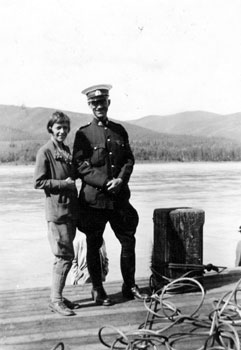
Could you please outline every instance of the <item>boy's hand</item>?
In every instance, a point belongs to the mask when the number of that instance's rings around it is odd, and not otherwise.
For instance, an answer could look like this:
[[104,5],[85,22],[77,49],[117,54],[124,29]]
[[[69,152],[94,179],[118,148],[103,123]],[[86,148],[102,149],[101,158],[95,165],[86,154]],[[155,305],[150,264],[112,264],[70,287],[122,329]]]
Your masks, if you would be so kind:
[[64,180],[67,182],[67,188],[73,190],[76,188],[75,183],[75,182],[72,178],[68,177],[68,178]]

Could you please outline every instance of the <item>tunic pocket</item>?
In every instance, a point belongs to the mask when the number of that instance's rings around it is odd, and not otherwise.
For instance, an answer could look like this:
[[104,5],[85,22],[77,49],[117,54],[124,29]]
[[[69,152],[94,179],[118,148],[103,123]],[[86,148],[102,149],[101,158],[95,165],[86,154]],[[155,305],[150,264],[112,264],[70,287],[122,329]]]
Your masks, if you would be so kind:
[[106,158],[107,154],[107,152],[106,147],[104,143],[98,143],[100,144],[96,144],[92,145],[92,153],[91,162],[93,166],[103,166],[105,163]]

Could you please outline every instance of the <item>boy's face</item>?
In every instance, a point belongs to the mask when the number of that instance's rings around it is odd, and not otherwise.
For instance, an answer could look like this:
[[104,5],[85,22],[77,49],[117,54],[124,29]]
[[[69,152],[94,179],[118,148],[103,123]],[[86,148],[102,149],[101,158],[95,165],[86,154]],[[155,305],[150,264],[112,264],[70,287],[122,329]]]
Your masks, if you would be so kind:
[[63,143],[67,136],[69,132],[69,126],[68,122],[62,122],[58,123],[54,123],[52,127],[52,136],[57,143]]

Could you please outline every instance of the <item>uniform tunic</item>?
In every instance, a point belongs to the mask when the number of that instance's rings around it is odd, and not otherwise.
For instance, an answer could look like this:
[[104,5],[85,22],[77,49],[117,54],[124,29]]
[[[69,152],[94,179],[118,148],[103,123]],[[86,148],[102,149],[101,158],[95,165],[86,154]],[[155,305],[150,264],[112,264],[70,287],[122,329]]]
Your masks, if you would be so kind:
[[[73,155],[79,176],[83,181],[80,193],[80,200],[82,205],[87,205],[95,208],[110,209],[114,209],[114,203],[126,201],[130,198],[130,191],[128,186],[128,182],[134,166],[134,158],[129,144],[128,135],[123,126],[112,121],[108,121],[108,125],[104,125],[96,119],[93,119],[93,122],[81,128],[77,131],[74,146]],[[121,189],[117,196],[107,193],[105,186],[108,181],[117,177],[123,180]]]

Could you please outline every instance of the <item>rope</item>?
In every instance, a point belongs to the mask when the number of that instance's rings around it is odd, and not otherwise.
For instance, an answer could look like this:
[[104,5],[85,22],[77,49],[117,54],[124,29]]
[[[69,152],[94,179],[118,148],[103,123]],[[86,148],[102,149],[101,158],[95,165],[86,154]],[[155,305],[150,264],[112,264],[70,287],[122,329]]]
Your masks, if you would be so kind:
[[[187,277],[194,278],[197,280],[201,280],[205,271],[214,271],[219,274],[223,272],[226,268],[227,267],[221,266],[216,266],[210,263],[205,265],[190,264],[170,263],[163,263],[157,268],[168,268],[169,271],[176,270],[188,270],[180,277]],[[149,280],[149,285],[151,290],[154,291],[158,289],[164,285],[169,283],[175,279],[170,278],[164,275],[163,275],[159,272],[153,266],[151,267],[152,273]]]
[[51,350],[64,350],[64,343],[62,342],[57,343],[53,348],[52,346]]
[[[240,337],[241,339],[241,306],[238,301],[238,293],[241,292],[241,278],[237,283],[234,288],[226,293],[219,299],[215,299],[212,304],[212,308],[209,313],[205,316],[200,317],[199,313],[205,301],[205,291],[202,285],[197,279],[189,277],[185,273],[182,277],[169,281],[166,285],[152,293],[149,298],[144,299],[144,306],[147,312],[145,320],[137,329],[131,331],[125,332],[111,325],[104,326],[99,329],[98,336],[101,343],[106,347],[113,350],[179,350],[182,343],[185,345],[187,341],[198,344],[196,349],[191,350],[241,350]],[[197,302],[195,303],[194,308],[189,314],[183,314],[175,303],[175,295],[182,293],[190,293],[195,292]],[[64,344],[61,342],[50,350],[64,350]]]
[[[241,348],[239,337],[241,337],[237,327],[241,325],[241,307],[238,303],[237,293],[241,291],[240,285],[241,279],[236,285],[234,289],[213,302],[213,308],[206,317],[200,319],[199,312],[203,305],[205,298],[205,292],[201,283],[195,279],[185,276],[171,281],[160,289],[154,292],[149,298],[144,300],[144,305],[147,311],[147,315],[143,324],[141,324],[137,330],[131,331],[125,333],[112,326],[104,326],[100,328],[98,336],[101,343],[112,350],[155,350],[159,349],[174,350],[180,349],[180,343],[187,342],[188,338],[192,343],[196,340],[200,347],[191,350],[240,350]],[[174,299],[176,293],[186,291],[193,292],[191,291],[199,292],[195,308],[188,315],[182,314],[181,311],[170,298]],[[108,337],[112,337],[112,342],[106,342],[104,333],[108,328]],[[175,332],[178,326],[179,332]]]

